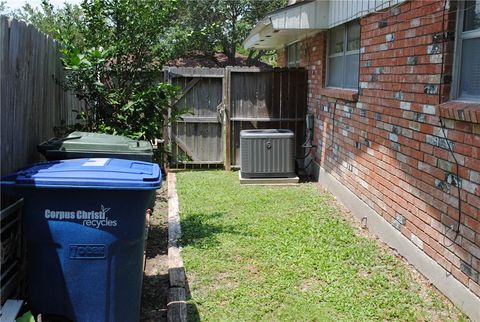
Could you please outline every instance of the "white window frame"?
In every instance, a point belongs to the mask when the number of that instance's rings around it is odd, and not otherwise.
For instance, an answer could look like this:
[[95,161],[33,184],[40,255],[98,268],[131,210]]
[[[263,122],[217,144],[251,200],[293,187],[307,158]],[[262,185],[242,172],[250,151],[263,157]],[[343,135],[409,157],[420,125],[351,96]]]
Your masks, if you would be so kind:
[[453,100],[457,100],[477,102],[480,101],[479,97],[472,96],[468,96],[460,97],[460,74],[462,65],[461,61],[462,59],[462,55],[463,41],[469,39],[480,38],[480,29],[463,32],[465,9],[465,0],[463,0],[458,2],[457,14],[456,29],[456,33],[454,51],[453,75],[453,79],[451,91],[451,97]]
[[[295,42],[290,44],[286,46],[287,56],[287,67],[299,67],[300,65],[300,42],[298,41]],[[290,53],[290,48],[294,48],[295,56],[296,56],[295,59],[291,60]]]
[[[357,72],[358,74],[357,87],[346,87],[345,85],[347,77],[347,69],[345,68],[346,64],[346,59],[348,55],[358,54],[360,60],[360,47],[359,49],[347,51],[348,41],[348,32],[347,24],[355,22],[359,24],[359,20],[354,20],[342,24],[333,28],[329,30],[327,40],[327,49],[326,47],[327,52],[326,73],[326,81],[327,87],[339,88],[353,90],[358,90],[359,74],[359,69]],[[336,86],[332,86],[329,84],[330,62],[330,58],[334,58],[337,57],[343,57],[343,63],[342,86],[340,87]],[[331,30],[339,27],[343,27],[343,52],[339,53],[330,54]]]

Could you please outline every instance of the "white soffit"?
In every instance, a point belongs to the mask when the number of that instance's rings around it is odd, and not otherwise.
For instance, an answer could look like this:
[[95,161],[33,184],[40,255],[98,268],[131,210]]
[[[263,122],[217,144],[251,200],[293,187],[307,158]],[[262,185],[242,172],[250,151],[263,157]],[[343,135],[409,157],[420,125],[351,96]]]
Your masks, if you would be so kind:
[[296,41],[303,39],[328,28],[329,1],[315,1],[313,2],[302,2],[279,10],[269,15],[257,24],[244,42],[245,48],[266,49],[277,49]]
[[406,0],[321,0],[311,1],[305,0],[278,10],[270,14],[257,24],[244,42],[244,48],[269,49],[278,49],[297,41],[299,41],[320,31],[332,28],[336,26],[372,13],[381,10],[397,5]]

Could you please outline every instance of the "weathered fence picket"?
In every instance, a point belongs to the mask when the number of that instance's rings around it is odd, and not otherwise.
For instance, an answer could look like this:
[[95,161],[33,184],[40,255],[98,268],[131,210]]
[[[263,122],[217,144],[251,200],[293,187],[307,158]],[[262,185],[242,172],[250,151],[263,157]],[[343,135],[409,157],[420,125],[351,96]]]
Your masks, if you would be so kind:
[[71,94],[64,91],[60,84],[64,79],[64,72],[60,59],[58,44],[50,37],[24,22],[0,16],[0,60],[1,82],[0,86],[1,148],[1,173],[5,174],[29,163],[40,161],[40,156],[36,150],[37,144],[53,136],[54,132],[54,127],[74,123],[76,115],[73,111],[83,109],[83,103]]
[[220,115],[222,104],[222,79],[225,71],[220,68],[188,68],[166,67],[164,70],[165,80],[180,87],[183,92],[173,105],[171,109],[189,109],[190,113],[183,115],[182,119],[172,124],[169,133],[169,143],[171,147],[172,157],[176,165],[199,164],[223,164],[222,121]]

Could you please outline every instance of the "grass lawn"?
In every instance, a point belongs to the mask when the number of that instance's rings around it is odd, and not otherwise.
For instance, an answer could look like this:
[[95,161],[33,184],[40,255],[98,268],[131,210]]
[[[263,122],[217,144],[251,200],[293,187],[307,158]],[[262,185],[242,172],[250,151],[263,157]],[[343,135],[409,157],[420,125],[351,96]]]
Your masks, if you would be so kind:
[[191,296],[189,303],[189,319],[207,321],[251,321],[256,320],[279,321],[354,321],[393,320],[416,321],[420,320],[437,321],[465,320],[463,315],[437,292],[419,282],[415,274],[400,260],[376,241],[359,232],[336,205],[332,195],[320,192],[314,184],[303,184],[297,187],[240,186],[237,172],[211,171],[183,172],[177,174],[177,186],[180,204],[183,255]]

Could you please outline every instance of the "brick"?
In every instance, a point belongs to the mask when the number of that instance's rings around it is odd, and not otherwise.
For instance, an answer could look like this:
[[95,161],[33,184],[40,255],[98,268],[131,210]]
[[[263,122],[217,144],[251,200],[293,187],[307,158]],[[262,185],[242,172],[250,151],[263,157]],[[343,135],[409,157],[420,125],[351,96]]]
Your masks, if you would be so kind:
[[471,254],[477,258],[480,258],[480,247],[472,243],[466,239],[464,238],[462,238],[461,244],[464,249]]
[[453,268],[451,270],[452,275],[458,280],[465,285],[469,285],[468,284],[469,277],[461,271],[459,269]]
[[400,108],[403,110],[410,110],[411,106],[411,103],[409,102],[400,102]]
[[416,65],[418,62],[418,57],[414,56],[409,56],[411,57],[407,57],[407,64],[410,65]]
[[[413,137],[413,131],[409,129],[403,129],[402,131],[402,135],[410,139],[414,138]],[[414,142],[411,142],[410,146],[414,148],[419,148],[414,146]]]
[[471,182],[472,180],[472,183],[479,184],[480,184],[480,172],[478,172],[471,170],[470,173],[469,178]]
[[419,131],[421,127],[420,123],[411,121],[409,123],[409,128],[416,131]]
[[398,135],[394,133],[390,133],[389,136],[389,140],[393,141],[394,142],[398,142]]
[[408,158],[407,157],[407,156],[401,153],[398,153],[398,151],[396,156],[397,160],[401,161],[399,162],[407,163]]
[[400,145],[398,143],[394,142],[392,142],[391,145],[392,150],[399,151],[400,151]]
[[438,93],[439,88],[438,85],[428,84],[426,85],[424,85],[424,93],[426,94],[433,95],[437,95]]
[[477,271],[480,271],[480,259],[472,258],[471,264],[473,268]]
[[425,114],[421,113],[414,112],[413,115],[413,119],[419,122],[425,122],[426,116],[425,118]]
[[378,51],[385,51],[389,49],[389,48],[388,44],[384,43],[385,44],[380,44],[377,48]]
[[469,289],[475,294],[478,296],[476,297],[480,297],[480,285],[476,282],[472,280],[469,280],[468,285]]
[[476,135],[480,135],[480,124],[473,124],[472,127],[472,133]]
[[412,19],[410,22],[410,26],[412,27],[416,27],[420,26],[421,23],[420,18],[414,18],[416,19]]
[[443,55],[439,54],[438,55],[434,55],[430,56],[430,63],[437,64],[438,64],[442,63]]
[[478,184],[476,184],[467,180],[462,180],[462,188],[470,193],[474,194],[476,193],[478,188],[479,188]]
[[421,249],[423,249],[423,241],[419,239],[416,235],[412,234],[411,233],[411,238],[410,238],[413,243],[418,247]]
[[479,273],[470,266],[471,265],[462,260],[461,262],[460,269],[463,273],[470,277],[470,278],[476,282],[478,282],[478,277]]
[[432,105],[423,105],[422,108],[422,112],[426,114],[428,114],[435,115],[436,113],[436,107]]
[[443,138],[449,137],[448,136],[448,130],[444,129],[440,127],[434,127],[432,130],[433,135]]
[[463,238],[467,238],[468,239],[472,242],[475,242],[475,231],[474,231],[466,226],[461,224],[460,227],[460,231],[459,231]]
[[431,135],[426,135],[426,142],[432,145],[437,146],[438,144],[438,142],[439,138],[435,136]]
[[395,217],[396,221],[400,223],[401,225],[405,225],[406,223],[406,218],[401,214],[397,212],[395,215]]
[[423,161],[418,161],[418,169],[420,169],[422,171],[429,173],[431,172],[431,166],[426,163],[422,162]]
[[439,44],[432,44],[427,46],[427,54],[432,55],[440,54],[441,53],[441,49]]
[[[464,218],[464,222],[465,226],[469,228],[478,233],[479,231],[480,233],[480,223],[478,220],[471,218],[473,217],[467,216]],[[480,258],[480,257],[476,256],[479,258]]]
[[444,119],[443,122],[444,126],[449,129],[453,129],[455,127],[455,123],[454,120],[446,119]]

